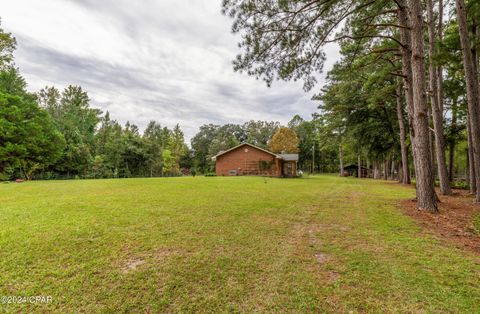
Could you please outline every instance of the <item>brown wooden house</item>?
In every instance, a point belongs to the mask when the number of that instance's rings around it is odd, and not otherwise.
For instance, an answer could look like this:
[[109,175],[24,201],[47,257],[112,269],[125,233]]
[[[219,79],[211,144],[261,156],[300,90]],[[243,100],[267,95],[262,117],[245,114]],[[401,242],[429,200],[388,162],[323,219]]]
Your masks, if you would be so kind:
[[257,175],[261,176],[282,177],[293,177],[297,176],[297,170],[298,154],[276,154],[251,144],[243,143],[225,151],[221,152],[211,159],[216,160],[216,176],[223,176]]

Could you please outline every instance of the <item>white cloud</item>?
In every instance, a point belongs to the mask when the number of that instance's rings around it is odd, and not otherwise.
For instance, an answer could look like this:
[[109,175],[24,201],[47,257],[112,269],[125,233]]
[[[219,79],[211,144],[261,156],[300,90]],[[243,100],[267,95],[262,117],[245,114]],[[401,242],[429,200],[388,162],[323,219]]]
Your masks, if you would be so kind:
[[[237,53],[236,38],[230,33],[231,21],[220,13],[220,1],[206,0],[153,0],[143,1],[47,0],[39,1],[17,0],[1,2],[0,7],[3,27],[15,35],[19,43],[15,61],[27,80],[30,90],[35,91],[46,85],[53,85],[62,88],[70,84],[78,84],[88,91],[94,106],[111,112],[111,116],[123,123],[129,120],[143,128],[152,119],[170,127],[179,122],[189,139],[197,132],[199,126],[206,123],[240,123],[249,119],[276,120],[285,123],[296,113],[308,118],[317,105],[310,100],[311,94],[304,93],[300,82],[275,82],[272,88],[267,88],[264,83],[246,75],[233,72],[231,62]],[[326,48],[327,56],[326,71],[338,58],[338,50],[334,45]]]

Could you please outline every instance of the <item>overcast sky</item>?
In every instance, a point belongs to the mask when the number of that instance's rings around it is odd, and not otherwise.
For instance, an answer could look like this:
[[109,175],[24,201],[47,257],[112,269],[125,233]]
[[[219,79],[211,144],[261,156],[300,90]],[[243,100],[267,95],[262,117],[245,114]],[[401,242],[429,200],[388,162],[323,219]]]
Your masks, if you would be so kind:
[[[238,38],[231,34],[231,20],[220,13],[221,0],[52,0],[33,1],[29,0],[0,1],[0,14],[3,28],[12,33],[17,39],[16,63],[29,85],[29,90],[36,91],[47,85],[55,85],[59,90],[70,84],[80,85],[88,92],[94,107],[110,111],[111,117],[124,124],[128,120],[138,125],[142,130],[151,119],[169,127],[179,123],[189,140],[197,132],[200,125],[208,123],[241,123],[248,120],[273,120],[287,123],[295,113],[307,118],[316,110],[316,104],[309,99],[323,84],[323,75],[319,75],[320,83],[311,94],[304,94],[301,82],[275,82],[271,88],[267,88],[264,82],[233,71],[231,62],[239,51],[236,46]],[[329,46],[327,50],[326,72],[338,58],[338,52],[335,46]]]

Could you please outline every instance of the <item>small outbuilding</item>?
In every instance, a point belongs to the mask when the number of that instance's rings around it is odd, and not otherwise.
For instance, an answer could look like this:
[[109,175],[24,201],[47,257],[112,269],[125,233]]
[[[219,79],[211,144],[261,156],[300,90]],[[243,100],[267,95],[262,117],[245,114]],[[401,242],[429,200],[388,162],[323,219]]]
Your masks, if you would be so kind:
[[[344,167],[344,172],[348,173],[349,176],[353,176],[358,177],[358,166],[354,164],[349,165]],[[361,166],[361,177],[364,178],[368,177],[368,168]]]
[[226,151],[220,152],[212,158],[216,163],[216,176],[235,176],[250,175],[278,177],[297,177],[297,172],[298,154],[277,154],[248,143],[243,143]]

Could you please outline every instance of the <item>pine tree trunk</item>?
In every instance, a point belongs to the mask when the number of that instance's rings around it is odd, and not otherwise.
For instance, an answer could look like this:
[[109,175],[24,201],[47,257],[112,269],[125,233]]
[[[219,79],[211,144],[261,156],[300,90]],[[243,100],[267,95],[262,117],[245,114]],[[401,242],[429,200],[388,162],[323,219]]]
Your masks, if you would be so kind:
[[433,59],[436,53],[436,45],[433,4],[433,0],[427,0],[428,29],[429,37],[429,55],[430,59],[429,66],[429,78],[430,94],[432,113],[433,123],[435,134],[435,155],[437,164],[437,168],[440,184],[440,193],[444,195],[450,195],[451,191],[446,162],[445,149],[445,141],[443,129],[443,113],[440,107],[438,89],[439,86],[438,81],[438,72],[433,62]]
[[344,176],[344,171],[343,156],[343,152],[342,143],[340,143],[339,148],[340,164],[340,176]]
[[434,212],[438,212],[437,203],[437,198],[434,188],[434,183],[432,179],[433,167],[431,157],[431,150],[429,136],[428,114],[427,111],[425,89],[425,74],[424,51],[421,2],[417,0],[409,0],[409,17],[411,29],[411,34],[412,54],[411,58],[412,72],[412,86],[414,110],[413,113],[413,147],[416,171],[417,205],[419,209]]
[[[467,94],[468,109],[470,124],[471,143],[472,157],[473,172],[476,174],[475,179],[475,186],[480,187],[480,159],[480,103],[479,94],[478,75],[475,64],[477,60],[473,58],[471,48],[470,40],[468,36],[466,10],[464,0],[456,0],[457,18],[459,34],[462,48],[463,60],[465,75]],[[480,189],[476,188],[475,198],[476,202],[480,202]]]
[[[437,80],[438,88],[437,86],[438,96],[438,102],[440,110],[440,112],[444,112],[443,86],[443,71],[441,66],[437,66]],[[438,37],[438,42],[441,43],[443,42],[443,13],[444,15],[443,6],[443,0],[439,0],[438,3],[439,8],[438,11],[438,27],[437,31]]]
[[375,159],[373,162],[373,179],[378,179],[377,173],[378,171],[377,166],[377,162]]
[[[456,144],[454,138],[451,138],[449,142],[449,179],[451,183],[454,179],[454,170],[455,148]],[[456,135],[457,129],[457,105],[455,101],[453,101],[451,107],[452,111],[452,115],[451,132]]]
[[397,168],[398,168],[397,175],[398,173],[398,177],[397,178],[399,183],[403,183],[403,177],[404,169],[403,171],[402,167],[400,163]]
[[392,158],[391,163],[390,174],[390,178],[391,180],[395,180],[396,179],[395,176],[396,163],[395,158]]
[[399,133],[400,138],[401,160],[402,179],[401,183],[405,184],[409,184],[408,161],[408,154],[406,144],[406,133],[404,120],[403,113],[403,109],[401,95],[402,95],[400,83],[399,85],[398,83],[396,91],[396,104],[397,118],[399,125],[400,135]]
[[455,141],[453,140],[451,140],[449,144],[449,166],[448,171],[449,181],[452,182],[454,181],[454,172],[455,146]]
[[358,178],[362,178],[361,161],[361,158],[359,154],[358,156],[358,174],[357,176]]
[[383,162],[383,178],[384,180],[388,180],[388,160],[385,158]]
[[472,145],[472,136],[470,123],[470,119],[471,118],[467,117],[467,124],[468,146],[467,163],[468,167],[469,187],[469,189],[471,194],[475,195],[476,193],[477,188],[476,181],[476,174],[475,172],[473,152]]
[[[414,135],[413,126],[413,114],[414,110],[412,81],[411,52],[410,24],[408,19],[407,4],[406,0],[397,0],[398,8],[398,14],[399,24],[403,26],[400,30],[400,37],[402,44],[400,48],[402,61],[402,70],[404,78],[405,99],[406,103],[408,122],[410,136],[412,144]],[[409,185],[411,178],[415,176],[414,169],[416,169],[416,163],[415,156],[412,146],[413,165],[414,163],[413,172],[411,174],[408,165],[400,170],[407,172],[407,179],[402,174],[402,182],[408,182]]]
[[371,177],[370,165],[370,161],[367,157],[366,164],[366,173],[365,178],[371,178],[372,176]]

